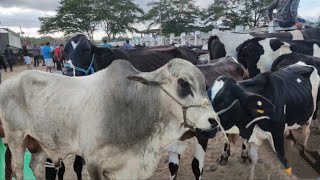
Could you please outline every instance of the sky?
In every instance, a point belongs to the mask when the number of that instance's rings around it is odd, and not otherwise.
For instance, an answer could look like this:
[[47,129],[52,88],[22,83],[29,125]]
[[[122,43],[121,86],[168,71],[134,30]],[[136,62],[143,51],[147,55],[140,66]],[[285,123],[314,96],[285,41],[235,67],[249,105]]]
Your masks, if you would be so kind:
[[[58,5],[58,0],[0,0],[0,27],[4,27],[9,28],[17,32],[20,32],[20,26],[25,35],[39,37],[37,36],[41,36],[36,32],[39,30],[40,25],[38,17],[51,16],[55,14],[55,10]],[[320,0],[300,0],[299,15],[311,21],[316,21],[320,14]],[[196,0],[196,2],[200,7],[204,8],[214,1],[212,0]],[[136,0],[134,1],[142,7],[142,8],[147,9],[147,4],[151,0]],[[95,39],[101,39],[105,34],[101,31],[97,31],[94,36]],[[63,35],[60,33],[52,35],[56,37]],[[141,25],[138,27],[141,30],[145,27]]]

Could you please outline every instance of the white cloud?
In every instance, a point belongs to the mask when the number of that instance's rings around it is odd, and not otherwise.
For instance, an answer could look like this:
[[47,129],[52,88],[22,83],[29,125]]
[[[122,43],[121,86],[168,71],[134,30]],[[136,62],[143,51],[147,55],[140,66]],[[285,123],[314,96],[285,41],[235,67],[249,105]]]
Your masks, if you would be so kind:
[[58,5],[58,0],[1,0],[1,4],[0,6],[7,8],[10,7],[16,7],[20,8],[33,9],[45,11],[54,11]]

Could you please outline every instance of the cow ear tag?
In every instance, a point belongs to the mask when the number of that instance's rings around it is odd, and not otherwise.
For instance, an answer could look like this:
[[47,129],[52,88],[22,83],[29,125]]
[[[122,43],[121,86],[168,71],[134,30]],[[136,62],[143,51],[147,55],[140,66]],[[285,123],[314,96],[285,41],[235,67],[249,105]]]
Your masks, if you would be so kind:
[[[265,113],[264,112],[264,110],[262,109],[256,109],[257,112],[261,114]],[[262,106],[262,102],[261,101],[257,101],[257,105],[261,107]]]
[[257,109],[256,111],[261,114],[265,113],[263,112],[265,111],[261,109]]
[[284,171],[289,174],[291,175],[292,173],[292,168],[291,167],[284,170]]

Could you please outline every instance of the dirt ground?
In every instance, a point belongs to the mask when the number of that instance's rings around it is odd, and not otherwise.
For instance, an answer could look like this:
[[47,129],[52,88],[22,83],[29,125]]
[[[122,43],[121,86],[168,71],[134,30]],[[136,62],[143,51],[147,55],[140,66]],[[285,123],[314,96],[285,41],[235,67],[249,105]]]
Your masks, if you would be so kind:
[[[225,166],[221,166],[216,162],[221,154],[224,140],[221,133],[216,136],[217,137],[209,141],[208,148],[205,160],[205,165],[202,178],[205,179],[212,179],[237,180],[248,179],[250,165],[240,164],[241,143],[240,137],[236,143],[230,147],[232,155],[229,159],[229,163]],[[269,144],[265,143],[259,148],[259,160],[255,170],[255,179],[268,179],[268,175],[272,179],[276,180],[289,179],[317,179],[320,175],[315,172],[300,156],[297,148],[292,148],[292,157],[294,158],[289,160],[293,165],[293,172],[296,176],[285,173],[279,163],[274,152],[272,150]],[[178,173],[178,179],[189,180],[193,180],[194,178],[191,167],[191,164],[193,156],[193,145],[190,143],[189,147],[186,153],[181,156],[181,162]],[[154,174],[150,179],[168,179],[169,175],[168,164],[168,160],[167,152],[164,152],[160,161]],[[73,170],[73,164],[74,156],[71,156],[64,160],[66,167],[65,179],[76,179],[76,176]],[[308,145],[314,149],[320,149],[319,137],[319,133],[314,133],[309,137]],[[27,69],[26,66],[19,66],[14,68],[14,72],[2,73],[2,79],[3,81]],[[88,179],[86,168],[84,166],[83,175],[83,179]],[[45,71],[45,67],[40,66],[34,69]]]

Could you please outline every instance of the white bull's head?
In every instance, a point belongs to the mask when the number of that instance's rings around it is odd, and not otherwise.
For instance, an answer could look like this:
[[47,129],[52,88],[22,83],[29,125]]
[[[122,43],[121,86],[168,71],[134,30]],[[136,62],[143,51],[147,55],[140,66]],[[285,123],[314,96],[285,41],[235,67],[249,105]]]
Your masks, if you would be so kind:
[[156,71],[129,76],[128,78],[132,80],[138,81],[144,84],[158,86],[161,88],[161,97],[166,106],[171,108],[169,113],[186,127],[204,130],[210,130],[217,127],[219,123],[218,120],[218,116],[209,102],[206,92],[204,77],[197,67],[185,60],[179,59],[174,59]]

